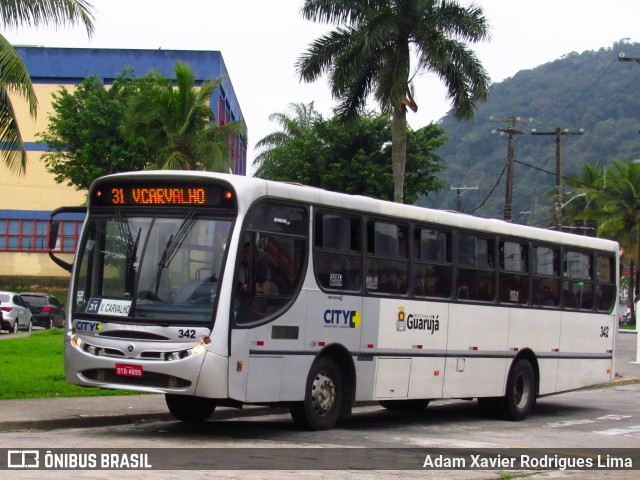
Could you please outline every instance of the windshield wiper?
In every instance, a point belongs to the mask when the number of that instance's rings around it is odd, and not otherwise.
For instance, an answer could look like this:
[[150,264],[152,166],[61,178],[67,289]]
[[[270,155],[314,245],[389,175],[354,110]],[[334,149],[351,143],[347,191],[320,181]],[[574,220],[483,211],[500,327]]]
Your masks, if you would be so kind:
[[155,284],[155,296],[157,297],[162,274],[165,268],[169,266],[196,222],[194,218],[194,213],[190,212],[179,227],[176,233],[171,235],[164,249],[159,261]]
[[128,221],[123,218],[119,210],[116,210],[116,223],[119,229],[120,237],[124,239],[127,246],[125,264],[125,282],[124,289],[125,293],[129,293],[130,297],[134,298],[136,268],[136,255],[138,248],[142,228],[139,228],[134,241],[134,239]]

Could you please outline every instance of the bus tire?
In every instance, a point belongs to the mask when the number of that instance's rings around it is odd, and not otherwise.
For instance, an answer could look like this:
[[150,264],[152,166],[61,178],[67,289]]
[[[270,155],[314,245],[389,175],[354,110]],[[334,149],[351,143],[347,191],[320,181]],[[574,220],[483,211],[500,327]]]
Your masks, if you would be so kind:
[[335,362],[330,357],[319,357],[313,364],[309,372],[306,384],[304,401],[295,403],[290,406],[290,412],[295,424],[300,428],[308,430],[324,430],[332,428],[341,416],[343,400],[343,386],[341,373]]
[[171,414],[178,420],[190,423],[197,423],[206,421],[213,413],[216,407],[215,401],[211,399],[201,397],[170,394],[165,394],[165,400]]
[[522,359],[517,361],[511,370],[508,378],[506,392],[504,399],[505,408],[504,413],[508,419],[515,421],[520,421],[525,419],[531,412],[535,403],[536,397],[536,383],[534,370],[530,362],[526,359]]
[[410,399],[408,400],[389,400],[379,401],[379,404],[386,409],[394,411],[417,412],[425,410],[429,404],[430,400],[428,399]]

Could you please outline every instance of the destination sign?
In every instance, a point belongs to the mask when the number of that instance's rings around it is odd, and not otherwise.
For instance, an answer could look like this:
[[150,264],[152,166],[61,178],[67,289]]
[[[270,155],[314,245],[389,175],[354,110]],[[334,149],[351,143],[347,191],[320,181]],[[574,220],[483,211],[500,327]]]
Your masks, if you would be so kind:
[[235,208],[235,199],[232,191],[220,185],[212,184],[196,184],[192,182],[181,184],[177,182],[170,183],[162,182],[144,182],[136,183],[127,181],[120,183],[111,182],[96,186],[92,192],[92,204],[99,206],[129,206],[133,205],[166,207],[177,206],[189,206],[194,207],[203,206],[229,208]]

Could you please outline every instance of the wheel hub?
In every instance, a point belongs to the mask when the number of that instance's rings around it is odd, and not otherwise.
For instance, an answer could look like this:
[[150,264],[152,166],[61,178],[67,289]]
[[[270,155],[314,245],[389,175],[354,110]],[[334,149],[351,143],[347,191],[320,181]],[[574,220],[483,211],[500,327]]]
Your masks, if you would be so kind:
[[334,406],[336,395],[336,388],[332,379],[325,373],[322,372],[315,376],[312,386],[312,402],[314,410],[319,414],[325,414]]

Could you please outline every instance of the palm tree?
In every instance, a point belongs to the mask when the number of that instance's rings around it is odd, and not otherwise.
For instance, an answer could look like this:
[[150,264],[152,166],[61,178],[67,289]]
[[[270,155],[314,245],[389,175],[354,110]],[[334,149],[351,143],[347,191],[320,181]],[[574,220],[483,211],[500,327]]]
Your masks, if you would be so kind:
[[281,112],[270,114],[269,119],[279,125],[280,129],[269,134],[257,142],[256,149],[263,149],[254,159],[253,164],[256,169],[254,173],[254,177],[284,181],[293,181],[318,186],[324,169],[324,165],[320,158],[324,155],[323,140],[317,132],[317,127],[324,121],[321,115],[314,107],[314,102],[306,103],[293,103],[289,105],[289,112]]
[[[348,119],[364,109],[369,95],[373,94],[383,111],[392,114],[392,166],[394,181],[394,200],[402,203],[406,157],[407,125],[406,116],[407,107],[414,111],[418,108],[413,95],[412,77],[423,69],[434,72],[446,85],[454,117],[461,120],[472,118],[476,101],[485,99],[489,88],[489,77],[476,57],[463,42],[477,42],[488,38],[488,26],[481,8],[474,5],[464,7],[454,0],[306,0],[302,9],[303,18],[315,21],[340,24],[335,30],[315,40],[297,62],[297,69],[302,80],[311,82],[328,72],[333,96],[340,101],[337,111],[342,117]],[[412,72],[412,58],[416,58],[416,71]]]
[[578,180],[579,191],[586,194],[586,203],[584,212],[575,218],[597,220],[597,235],[617,241],[630,260],[631,273],[630,280],[631,317],[635,318],[633,297],[635,280],[634,271],[640,257],[640,164],[629,162],[613,161],[611,166],[606,168],[606,177],[600,169],[585,165]]
[[255,149],[265,149],[258,154],[254,160],[253,165],[258,167],[269,158],[269,153],[273,148],[284,145],[288,141],[294,138],[299,137],[306,131],[310,130],[317,121],[322,119],[321,114],[314,108],[314,101],[307,104],[301,103],[293,103],[289,104],[289,110],[293,112],[293,115],[285,112],[280,112],[274,113],[269,116],[269,120],[277,123],[281,128],[281,130],[270,133],[256,143]]
[[[9,95],[13,93],[26,100],[30,115],[35,119],[37,112],[37,100],[28,71],[15,49],[0,33],[0,142],[2,142],[1,154],[9,170],[17,174],[26,173],[27,154]],[[74,25],[83,23],[90,37],[93,32],[93,17],[90,4],[84,0],[0,0],[0,24],[3,28],[34,27],[45,25],[59,26],[66,23]]]
[[124,134],[132,138],[141,138],[156,152],[156,158],[152,168],[220,171],[229,171],[228,157],[230,150],[230,139],[240,135],[244,138],[244,125],[238,121],[219,126],[215,125],[215,115],[209,104],[212,95],[221,85],[221,79],[203,82],[197,89],[194,73],[189,66],[183,63],[178,63],[174,66],[177,88],[173,87],[173,81],[164,77],[156,72],[149,74],[155,86],[146,93],[143,92],[133,100],[125,119]]

